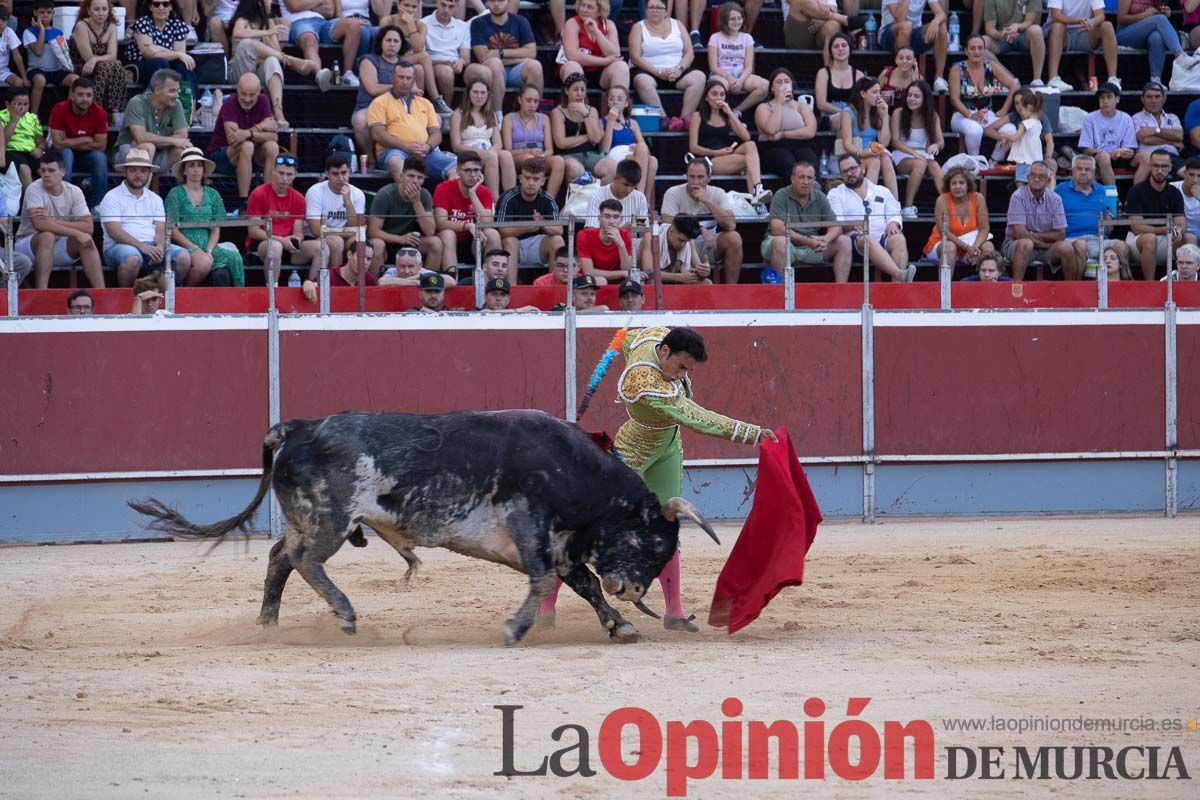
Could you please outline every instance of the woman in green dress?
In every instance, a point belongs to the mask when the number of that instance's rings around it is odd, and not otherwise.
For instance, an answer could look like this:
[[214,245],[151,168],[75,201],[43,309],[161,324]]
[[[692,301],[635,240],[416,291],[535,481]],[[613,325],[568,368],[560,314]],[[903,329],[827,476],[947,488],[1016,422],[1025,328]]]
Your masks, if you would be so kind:
[[[193,147],[185,150],[172,170],[178,183],[167,195],[165,205],[168,220],[174,223],[219,222],[227,219],[226,209],[220,194],[208,184],[208,178],[215,166],[214,162],[206,158],[199,148]],[[193,266],[208,264],[216,276],[218,270],[227,269],[233,286],[245,286],[243,258],[235,248],[219,247],[220,228],[198,228],[172,229],[171,242],[187,249],[191,256]]]

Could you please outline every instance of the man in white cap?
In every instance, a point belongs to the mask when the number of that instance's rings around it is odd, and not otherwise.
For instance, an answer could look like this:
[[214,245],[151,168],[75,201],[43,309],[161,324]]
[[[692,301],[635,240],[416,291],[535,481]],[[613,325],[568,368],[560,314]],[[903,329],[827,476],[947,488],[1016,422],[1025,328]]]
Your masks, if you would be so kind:
[[[165,229],[165,211],[162,197],[146,189],[152,175],[157,169],[149,152],[137,147],[131,147],[125,159],[114,166],[125,175],[123,182],[107,193],[98,208],[103,230],[103,253],[105,266],[117,270],[118,286],[131,287],[142,270],[163,271],[168,250]],[[179,281],[191,286],[198,285],[207,277],[208,270],[199,268],[193,271],[188,251],[177,245],[169,245],[169,255]]]

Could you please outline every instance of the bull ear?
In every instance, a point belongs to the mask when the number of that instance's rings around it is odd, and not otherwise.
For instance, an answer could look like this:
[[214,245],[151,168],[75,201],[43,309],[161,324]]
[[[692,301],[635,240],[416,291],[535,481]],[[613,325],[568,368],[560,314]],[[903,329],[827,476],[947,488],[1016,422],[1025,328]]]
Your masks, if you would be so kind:
[[681,497],[672,497],[662,508],[662,516],[669,521],[675,521],[677,516],[681,514],[695,522],[719,545],[720,541],[711,525],[703,517],[694,505]]

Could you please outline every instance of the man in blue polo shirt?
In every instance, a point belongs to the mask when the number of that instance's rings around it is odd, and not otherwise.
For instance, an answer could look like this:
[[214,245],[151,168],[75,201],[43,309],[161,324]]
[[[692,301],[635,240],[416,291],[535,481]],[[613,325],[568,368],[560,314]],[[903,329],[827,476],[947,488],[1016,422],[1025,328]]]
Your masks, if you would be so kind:
[[[1094,182],[1095,170],[1095,161],[1091,156],[1079,154],[1072,161],[1072,181],[1058,183],[1055,190],[1062,200],[1066,217],[1066,238],[1073,243],[1078,276],[1083,274],[1089,260],[1100,261],[1100,253],[1097,220],[1109,209],[1104,187]],[[1128,255],[1128,248],[1124,242],[1112,239],[1105,239],[1104,249],[1116,249]]]

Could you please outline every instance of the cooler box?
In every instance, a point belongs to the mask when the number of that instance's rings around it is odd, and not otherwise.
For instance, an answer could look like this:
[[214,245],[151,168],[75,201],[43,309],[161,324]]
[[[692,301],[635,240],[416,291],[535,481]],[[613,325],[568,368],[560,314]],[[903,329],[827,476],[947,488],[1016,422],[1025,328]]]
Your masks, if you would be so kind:
[[660,131],[660,117],[661,109],[657,106],[634,104],[631,117],[637,121],[640,129],[643,134],[656,133]]
[[[57,6],[54,11],[53,26],[64,32],[64,38],[69,40],[75,25],[79,9],[78,4],[71,6]],[[124,41],[126,24],[126,9],[120,5],[116,5],[114,0],[114,6],[113,11],[115,15],[117,27],[117,38],[119,42]]]

